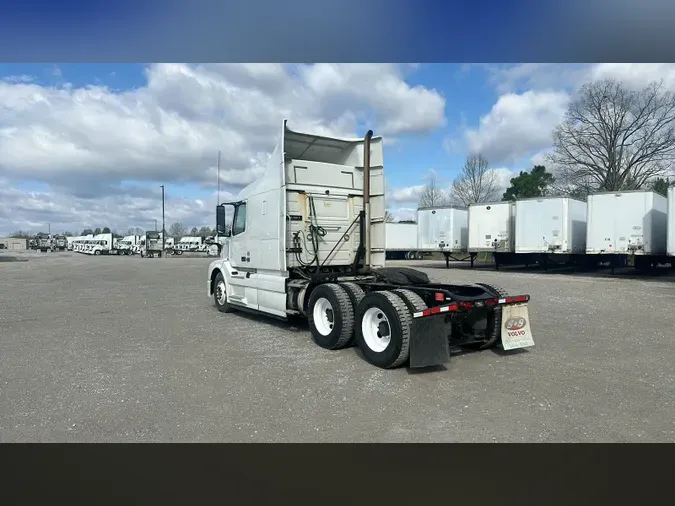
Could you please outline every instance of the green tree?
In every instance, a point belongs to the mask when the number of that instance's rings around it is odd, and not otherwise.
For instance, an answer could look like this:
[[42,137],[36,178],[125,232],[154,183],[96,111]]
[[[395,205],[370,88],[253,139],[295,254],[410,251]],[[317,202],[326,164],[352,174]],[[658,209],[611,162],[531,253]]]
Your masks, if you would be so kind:
[[672,185],[668,181],[662,178],[658,178],[652,182],[650,186],[651,190],[664,196],[667,196],[668,188]]
[[105,227],[103,228],[101,233],[105,234],[110,233],[111,233],[111,231],[109,227]]
[[92,229],[88,228],[87,228],[83,230],[81,234],[83,236],[90,235],[94,234],[94,231]]
[[545,196],[550,185],[554,183],[555,179],[551,173],[547,172],[545,166],[537,165],[530,172],[522,171],[516,178],[511,178],[509,186],[503,195],[503,200],[514,200],[518,199]]
[[193,227],[190,233],[192,237],[194,237],[198,236],[199,231],[197,227]]
[[98,235],[102,233],[101,228],[97,227],[94,231],[94,235]]

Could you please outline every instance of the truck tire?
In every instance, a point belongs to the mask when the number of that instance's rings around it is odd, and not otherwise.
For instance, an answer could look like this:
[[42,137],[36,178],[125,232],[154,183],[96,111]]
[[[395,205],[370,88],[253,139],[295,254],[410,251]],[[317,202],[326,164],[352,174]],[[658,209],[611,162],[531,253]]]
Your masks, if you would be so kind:
[[223,313],[230,313],[234,311],[234,308],[227,302],[226,289],[226,283],[223,274],[220,272],[218,272],[214,280],[213,294],[214,302],[218,310]]
[[[488,319],[486,331],[486,340],[481,343],[473,343],[466,346],[468,348],[476,349],[480,351],[496,347],[500,344],[501,338],[502,308],[501,306],[497,306],[492,311],[492,317]],[[508,293],[505,289],[497,285],[485,283],[475,283],[475,284],[495,293],[500,297],[507,297]]]
[[94,253],[95,256],[97,256],[101,254],[100,250],[95,250]]
[[[338,283],[347,293],[350,299],[352,306],[353,310],[356,308],[365,295],[364,291],[358,284],[351,282]],[[354,341],[354,333],[353,331],[351,337],[346,345],[352,345]]]
[[333,350],[344,348],[354,336],[354,309],[347,291],[337,284],[328,283],[317,286],[311,293],[308,306],[308,318],[310,329],[314,342],[322,348]]
[[355,338],[358,345],[367,361],[376,366],[385,369],[397,368],[409,360],[410,330],[412,319],[411,313],[401,296],[388,291],[375,291],[367,294],[361,301],[356,310],[356,325]]
[[404,289],[396,289],[391,291],[399,296],[406,304],[410,312],[417,312],[426,310],[428,308],[426,304],[420,296],[410,290]]

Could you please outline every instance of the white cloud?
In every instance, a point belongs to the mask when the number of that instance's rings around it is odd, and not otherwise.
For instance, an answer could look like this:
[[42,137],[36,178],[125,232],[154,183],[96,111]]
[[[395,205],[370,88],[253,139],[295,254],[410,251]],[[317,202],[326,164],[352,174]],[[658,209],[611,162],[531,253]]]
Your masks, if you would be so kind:
[[490,169],[491,172],[495,174],[498,190],[499,197],[501,198],[501,196],[504,192],[510,185],[510,180],[517,175],[517,173],[507,168],[502,167],[498,168]]
[[387,202],[395,203],[395,204],[416,202],[420,200],[419,199],[424,189],[424,185],[416,185],[412,186],[394,189],[387,195]]
[[516,162],[534,151],[539,151],[550,145],[552,140],[551,134],[553,129],[563,117],[570,97],[566,92],[548,90],[550,91],[530,91],[520,94],[509,93],[500,97],[489,112],[480,119],[478,128],[468,129],[464,132],[467,151],[483,154],[491,164],[507,164]]
[[[112,194],[95,199],[85,199],[51,191],[24,191],[12,186],[9,181],[0,178],[0,202],[9,202],[12,206],[0,206],[0,235],[4,235],[20,230],[30,231],[34,233],[41,231],[46,232],[49,225],[53,233],[66,232],[78,233],[87,228],[108,227],[123,234],[129,227],[138,227],[149,230],[154,229],[154,219],[161,228],[162,211],[161,200],[161,190],[138,187],[127,188],[126,193]],[[165,219],[167,228],[175,221],[190,227],[212,226],[215,219],[214,210],[216,203],[215,191],[208,199],[190,199],[167,195],[165,203]],[[225,192],[221,192],[221,199],[228,199],[234,196]]]
[[[473,151],[480,151],[487,157],[491,164],[510,165],[526,163],[545,165],[545,154],[551,150],[553,130],[563,117],[571,97],[584,83],[605,78],[614,78],[622,81],[628,86],[638,90],[654,81],[662,80],[666,89],[675,91],[675,63],[610,63],[588,64],[523,63],[511,65],[474,64],[469,68],[480,68],[487,73],[488,81],[500,95],[490,111],[481,117],[476,127],[463,126],[461,134],[445,138],[443,145],[447,152],[460,155]],[[521,168],[528,171],[531,166]]]
[[360,129],[363,122],[385,137],[433,130],[445,124],[445,100],[438,91],[406,84],[405,79],[415,66],[388,64],[326,64],[304,65],[262,64],[156,64],[146,69],[147,84],[137,89],[119,92],[103,86],[75,87],[69,84],[56,87],[40,86],[25,76],[0,81],[0,175],[17,181],[29,179],[45,182],[62,192],[81,196],[120,194],[120,182],[131,180],[177,183],[193,183],[213,188],[216,183],[216,152],[221,151],[221,180],[223,186],[232,190],[253,180],[275,141],[282,117],[289,118],[291,128],[347,137],[362,136]]
[[675,64],[671,63],[601,63],[591,67],[588,74],[588,80],[592,80],[608,78],[613,78],[622,81],[628,86],[637,89],[642,88],[651,82],[663,80],[663,84],[665,88],[675,92]]
[[391,209],[390,212],[395,221],[406,221],[411,220],[416,221],[417,213],[417,207],[398,207],[400,208]]

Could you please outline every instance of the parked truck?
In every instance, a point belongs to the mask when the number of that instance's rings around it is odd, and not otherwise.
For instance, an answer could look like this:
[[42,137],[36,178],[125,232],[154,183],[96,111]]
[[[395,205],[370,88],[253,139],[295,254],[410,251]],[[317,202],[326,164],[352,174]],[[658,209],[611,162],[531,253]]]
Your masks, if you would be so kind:
[[51,235],[43,233],[38,233],[35,237],[34,241],[35,249],[39,250],[44,253],[53,250],[53,245]]
[[[206,292],[220,312],[247,311],[282,318],[307,317],[313,341],[320,347],[333,350],[344,348],[355,342],[371,364],[383,368],[431,366],[449,362],[451,346],[485,349],[501,344],[506,350],[533,345],[528,313],[529,295],[510,295],[502,288],[485,283],[463,284],[444,284],[433,282],[422,272],[409,268],[389,268],[385,266],[385,200],[382,138],[369,131],[363,139],[347,140],[291,131],[284,121],[279,133],[278,143],[262,176],[242,190],[235,201],[219,204],[216,212],[218,234],[227,237],[220,258],[210,263],[206,275]],[[227,231],[226,210],[230,206],[233,211],[231,230]]]
[[67,250],[68,244],[67,237],[64,235],[56,235],[55,237],[54,235],[53,248],[55,250],[63,251]]
[[135,235],[126,236],[119,240],[118,240],[116,248],[119,255],[132,255],[134,246],[138,243],[139,237]]
[[147,231],[145,235],[145,240],[140,252],[142,257],[161,257],[163,252],[163,248],[162,239],[160,232],[154,231]]

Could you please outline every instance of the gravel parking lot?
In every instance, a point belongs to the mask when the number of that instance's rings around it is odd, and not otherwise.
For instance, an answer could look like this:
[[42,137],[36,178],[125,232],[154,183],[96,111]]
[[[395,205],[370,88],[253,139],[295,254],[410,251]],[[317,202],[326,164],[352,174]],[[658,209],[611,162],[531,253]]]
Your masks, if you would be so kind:
[[140,442],[594,442],[675,442],[675,283],[670,280],[642,280],[608,277],[444,268],[443,262],[409,262],[440,282],[495,282],[512,292],[529,293],[535,348],[520,353],[486,352],[455,355],[447,367],[423,372],[378,370],[364,361],[355,348],[331,352],[312,344],[307,328],[239,314],[219,314],[205,294],[206,258],[142,259],[138,257],[93,257],[70,253],[20,254],[27,262],[0,262],[0,441],[5,442]]

